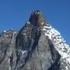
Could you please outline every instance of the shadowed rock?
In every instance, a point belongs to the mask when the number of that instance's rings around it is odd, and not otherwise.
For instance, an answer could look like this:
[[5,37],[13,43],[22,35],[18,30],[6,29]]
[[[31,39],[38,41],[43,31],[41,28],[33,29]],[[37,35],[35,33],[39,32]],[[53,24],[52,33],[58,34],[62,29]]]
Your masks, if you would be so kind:
[[[60,56],[53,46],[53,44],[51,43],[49,43],[49,39],[47,38],[46,37],[41,30],[44,25],[45,27],[46,23],[46,22],[43,16],[42,17],[42,13],[38,10],[36,11],[34,11],[31,15],[29,19],[29,24],[26,23],[24,27],[22,27],[22,28],[19,32],[16,38],[16,42],[17,54],[18,52],[17,57],[17,64],[16,69],[19,70],[24,70],[22,69],[27,70],[52,70],[50,69],[56,70],[56,68],[60,69],[59,68],[60,63],[59,65],[58,63],[60,59]],[[20,52],[23,51],[27,51],[26,55],[27,53],[27,56],[25,58],[21,59],[22,58],[22,53]],[[22,60],[23,63],[21,63]],[[56,66],[53,65],[56,64]],[[19,52],[20,49],[21,51]],[[20,55],[19,53],[20,53],[21,53]]]
[[41,26],[45,25],[45,21],[46,22],[43,16],[41,11],[37,10],[35,11],[31,14],[31,15],[29,19],[30,23],[35,26]]

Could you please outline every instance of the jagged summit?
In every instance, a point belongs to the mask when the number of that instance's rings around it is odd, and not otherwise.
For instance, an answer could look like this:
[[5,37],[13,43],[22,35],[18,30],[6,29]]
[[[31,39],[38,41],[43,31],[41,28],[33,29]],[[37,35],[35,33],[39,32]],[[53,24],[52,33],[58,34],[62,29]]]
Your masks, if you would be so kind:
[[39,10],[35,10],[37,11],[34,11],[31,15],[29,19],[30,23],[35,26],[41,26],[45,25],[45,18],[43,16],[41,11]]
[[4,31],[4,33],[0,34],[0,70],[70,70],[70,44],[69,46],[61,35],[60,32],[59,32],[49,24],[46,21],[42,14],[39,10],[35,10],[37,11],[32,12],[31,17],[30,15],[29,21],[27,21],[25,25],[20,29],[18,33],[14,31]]

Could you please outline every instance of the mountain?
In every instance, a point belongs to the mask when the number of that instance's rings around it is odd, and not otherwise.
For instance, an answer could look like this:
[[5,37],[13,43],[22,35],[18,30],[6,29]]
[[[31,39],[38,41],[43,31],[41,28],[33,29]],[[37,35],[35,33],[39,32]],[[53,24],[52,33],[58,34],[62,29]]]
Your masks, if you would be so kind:
[[69,46],[61,35],[60,32],[59,32],[46,21],[42,14],[39,10],[37,10],[33,12],[32,13],[29,19],[25,24],[19,31],[19,32],[14,31],[12,30],[6,31],[6,30],[0,34],[0,70],[70,70],[70,44]]

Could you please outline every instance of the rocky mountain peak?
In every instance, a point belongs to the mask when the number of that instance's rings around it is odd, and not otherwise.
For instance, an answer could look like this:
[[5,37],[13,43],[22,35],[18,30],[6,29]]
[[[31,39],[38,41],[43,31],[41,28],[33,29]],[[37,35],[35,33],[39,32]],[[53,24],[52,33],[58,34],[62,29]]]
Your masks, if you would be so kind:
[[37,10],[33,12],[30,17],[29,20],[32,25],[40,27],[44,25],[45,25],[45,20],[43,16],[41,11]]
[[29,19],[30,20],[26,22],[26,23],[18,32],[10,30],[11,31],[6,31],[6,30],[1,34],[0,35],[0,70],[70,70],[70,45],[67,44],[64,39],[61,35],[60,32],[59,32],[53,27],[49,24],[48,24],[42,14],[39,10],[35,10],[37,11],[34,11],[31,15]]

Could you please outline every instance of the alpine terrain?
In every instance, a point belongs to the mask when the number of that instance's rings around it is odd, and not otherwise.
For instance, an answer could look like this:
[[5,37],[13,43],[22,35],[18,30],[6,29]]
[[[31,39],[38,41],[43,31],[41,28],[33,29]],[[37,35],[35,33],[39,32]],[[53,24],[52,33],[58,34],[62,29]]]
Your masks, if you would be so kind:
[[42,14],[39,10],[37,10],[33,12],[32,13],[29,19],[21,29],[17,32],[13,30],[7,30],[9,31],[4,30],[4,31],[0,33],[0,70],[70,70],[70,44],[69,46],[61,35],[60,32],[57,31],[54,27],[49,24],[48,23],[45,19]]

